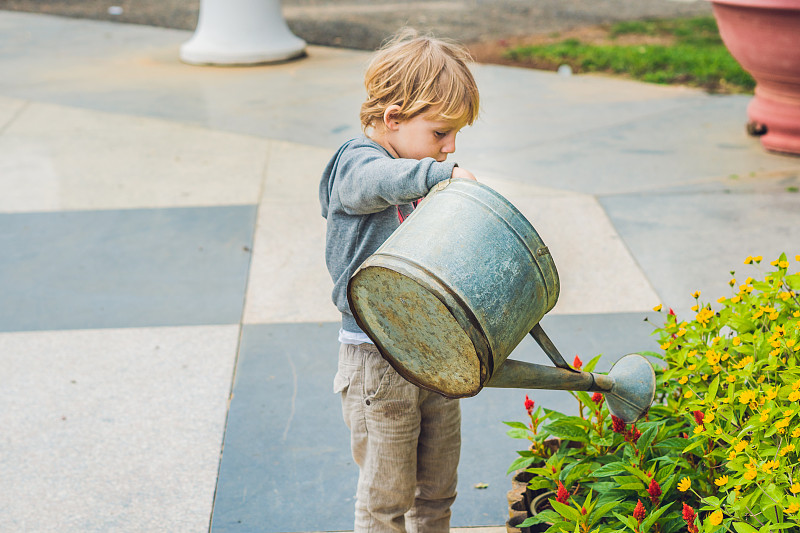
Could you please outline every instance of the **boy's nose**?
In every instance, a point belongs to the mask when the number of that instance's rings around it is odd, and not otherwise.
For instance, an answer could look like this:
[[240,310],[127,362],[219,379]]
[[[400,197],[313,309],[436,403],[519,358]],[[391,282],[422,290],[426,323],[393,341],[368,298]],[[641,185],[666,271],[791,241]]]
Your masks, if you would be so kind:
[[443,146],[441,151],[444,153],[453,153],[455,150],[455,138],[448,140]]

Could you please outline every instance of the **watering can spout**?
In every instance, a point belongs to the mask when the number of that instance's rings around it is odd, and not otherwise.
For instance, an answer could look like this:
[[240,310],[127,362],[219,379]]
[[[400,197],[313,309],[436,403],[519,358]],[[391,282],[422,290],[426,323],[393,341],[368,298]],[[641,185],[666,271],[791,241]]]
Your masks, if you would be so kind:
[[610,412],[627,423],[634,422],[646,414],[654,398],[655,390],[655,374],[651,364],[639,354],[628,354],[615,363],[610,372],[606,375],[578,371],[569,366],[542,328],[540,324],[536,324],[529,333],[556,366],[551,367],[507,359],[495,370],[485,387],[567,390],[576,390],[604,393]]
[[655,374],[651,365],[645,358],[638,354],[628,354],[618,361],[607,375],[576,371],[558,367],[552,367],[508,359],[497,369],[485,386],[499,388],[543,389],[560,390],[576,390],[603,393],[611,413],[627,423],[634,422],[646,414],[654,398],[655,386]]

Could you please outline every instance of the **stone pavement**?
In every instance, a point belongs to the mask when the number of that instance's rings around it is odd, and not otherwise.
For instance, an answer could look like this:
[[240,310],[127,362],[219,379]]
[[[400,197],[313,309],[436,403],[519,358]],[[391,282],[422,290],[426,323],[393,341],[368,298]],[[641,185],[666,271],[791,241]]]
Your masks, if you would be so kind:
[[[192,35],[186,31],[0,11],[0,369],[0,480],[0,531],[71,532],[302,532],[351,530],[356,474],[337,397],[331,393],[337,353],[337,314],[329,300],[331,285],[323,261],[324,221],[319,214],[316,183],[324,163],[340,143],[357,134],[366,52],[310,46],[307,58],[277,65],[247,68],[191,67],[178,62],[178,47]],[[576,76],[475,64],[483,104],[481,120],[461,133],[455,159],[505,196],[529,218],[553,253],[563,286],[558,306],[541,322],[565,357],[603,355],[600,371],[626,353],[657,348],[645,319],[659,301],[686,316],[697,288],[709,302],[728,292],[729,270],[745,277],[744,256],[797,254],[800,241],[800,158],[767,153],[743,130],[748,96],[711,96],[698,91],[591,76]],[[488,389],[462,402],[464,441],[453,527],[496,532],[506,519],[507,468],[519,445],[506,436],[502,420],[523,420],[525,392],[545,407],[575,411],[568,393]],[[526,338],[512,357],[546,363],[546,357]]]

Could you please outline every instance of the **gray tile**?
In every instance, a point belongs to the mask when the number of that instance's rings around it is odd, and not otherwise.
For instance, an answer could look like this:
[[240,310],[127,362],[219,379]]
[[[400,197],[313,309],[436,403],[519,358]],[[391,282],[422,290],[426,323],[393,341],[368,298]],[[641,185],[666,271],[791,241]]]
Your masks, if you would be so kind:
[[11,331],[153,326],[235,324],[241,319],[256,213],[256,206],[232,206],[228,207],[9,214],[0,214],[0,326],[0,331]]
[[721,296],[732,296],[728,283],[731,270],[742,280],[750,275],[757,277],[762,275],[756,266],[744,266],[743,261],[749,255],[763,255],[767,264],[784,251],[792,257],[798,253],[800,242],[800,194],[785,191],[757,194],[737,194],[723,191],[708,194],[623,195],[600,198],[601,202],[618,231],[665,304],[686,314],[694,302],[690,295],[696,290],[701,290],[703,301],[714,302]]
[[[283,532],[351,530],[357,470],[350,453],[348,431],[342,419],[339,398],[332,393],[332,382],[336,369],[338,323],[253,325],[244,327],[211,527],[213,532]],[[562,391],[486,389],[475,397],[462,400],[462,448],[457,501],[453,508],[453,527],[503,525],[507,517],[506,494],[511,484],[505,470],[525,444],[507,437],[504,421],[523,420],[526,392],[540,405],[574,414],[577,406],[568,393]],[[598,353],[607,353],[598,369],[607,370],[616,358],[630,352],[653,349],[656,342],[649,338],[652,327],[643,321],[644,315],[633,313],[610,315],[562,315],[544,317],[543,326],[569,362],[578,353],[585,362]],[[511,357],[542,364],[551,364],[532,339],[525,339]],[[474,488],[479,482],[490,485],[485,489]]]

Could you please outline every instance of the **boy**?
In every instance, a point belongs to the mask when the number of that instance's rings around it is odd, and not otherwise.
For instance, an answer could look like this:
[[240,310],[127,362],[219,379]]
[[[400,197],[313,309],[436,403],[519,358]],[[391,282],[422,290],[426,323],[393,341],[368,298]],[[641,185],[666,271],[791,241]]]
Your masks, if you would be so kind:
[[352,455],[360,468],[355,508],[355,533],[409,532],[414,533],[449,533],[450,509],[456,495],[457,468],[460,452],[460,403],[415,386],[394,372],[353,318],[346,297],[346,284],[353,273],[390,235],[436,183],[452,178],[476,179],[471,173],[446,160],[454,150],[457,131],[476,120],[480,101],[477,86],[467,66],[469,55],[461,46],[405,31],[379,50],[365,73],[366,99],[361,108],[362,137],[345,142],[325,168],[319,190],[323,218],[327,219],[326,262],[334,283],[333,300],[342,314],[338,370],[334,380],[334,392],[341,393],[343,417],[350,430]]

